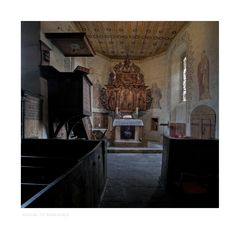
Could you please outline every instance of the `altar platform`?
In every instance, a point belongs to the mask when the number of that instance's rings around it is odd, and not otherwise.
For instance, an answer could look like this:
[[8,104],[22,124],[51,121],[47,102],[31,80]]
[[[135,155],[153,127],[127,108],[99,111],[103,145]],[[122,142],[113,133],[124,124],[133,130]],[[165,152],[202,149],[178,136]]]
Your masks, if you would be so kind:
[[163,147],[159,142],[149,141],[144,141],[146,142],[136,143],[129,143],[113,142],[109,142],[109,144],[107,146],[107,152],[110,153],[162,153]]

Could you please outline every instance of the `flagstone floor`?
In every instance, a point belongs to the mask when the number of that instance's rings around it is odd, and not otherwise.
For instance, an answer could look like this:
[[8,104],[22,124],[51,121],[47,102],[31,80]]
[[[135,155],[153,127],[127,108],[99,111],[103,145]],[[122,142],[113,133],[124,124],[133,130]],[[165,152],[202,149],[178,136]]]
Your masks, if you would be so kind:
[[108,180],[104,196],[102,201],[100,207],[148,207],[155,203],[156,205],[156,197],[161,196],[163,192],[159,184],[159,180],[161,173],[161,168],[162,154],[140,153],[108,153]]

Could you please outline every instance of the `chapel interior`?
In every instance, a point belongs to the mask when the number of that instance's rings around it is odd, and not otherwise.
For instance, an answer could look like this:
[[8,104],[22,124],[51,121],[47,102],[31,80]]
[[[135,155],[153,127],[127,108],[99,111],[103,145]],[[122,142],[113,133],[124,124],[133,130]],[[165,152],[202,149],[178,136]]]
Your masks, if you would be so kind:
[[21,208],[187,208],[219,208],[219,23],[214,21],[42,21],[21,21]]

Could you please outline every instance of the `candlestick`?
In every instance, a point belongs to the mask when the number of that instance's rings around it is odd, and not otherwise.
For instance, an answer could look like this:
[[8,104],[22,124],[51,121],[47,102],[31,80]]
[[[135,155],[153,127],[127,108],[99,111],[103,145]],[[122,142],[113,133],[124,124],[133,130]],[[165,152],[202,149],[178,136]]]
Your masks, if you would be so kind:
[[136,113],[138,116],[138,107],[136,107]]
[[118,107],[116,107],[116,114],[118,114]]

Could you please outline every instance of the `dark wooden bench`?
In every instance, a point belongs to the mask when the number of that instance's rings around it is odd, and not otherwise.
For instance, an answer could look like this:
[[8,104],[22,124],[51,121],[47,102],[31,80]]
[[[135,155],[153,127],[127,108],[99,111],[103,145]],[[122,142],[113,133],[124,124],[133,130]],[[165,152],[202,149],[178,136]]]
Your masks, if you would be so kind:
[[51,139],[23,139],[21,149],[21,195],[22,207],[76,207],[97,207],[104,189],[106,178],[106,168],[105,141],[99,141],[65,140]]
[[182,204],[181,207],[189,206],[194,207],[218,207],[219,199],[219,140],[205,140],[186,138],[175,138],[164,136],[163,147],[162,165],[161,180],[161,184],[166,193],[175,194],[183,200],[189,202],[186,204]]

